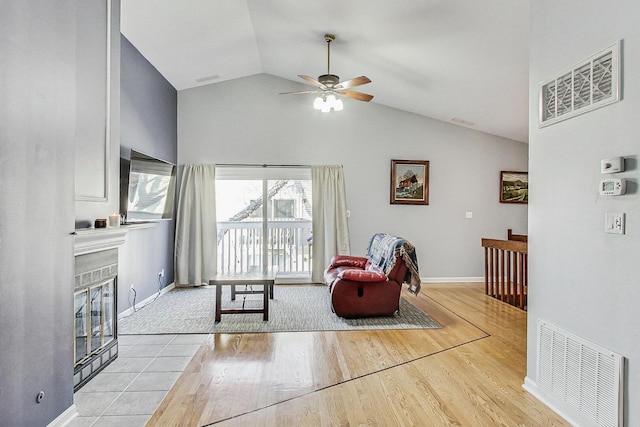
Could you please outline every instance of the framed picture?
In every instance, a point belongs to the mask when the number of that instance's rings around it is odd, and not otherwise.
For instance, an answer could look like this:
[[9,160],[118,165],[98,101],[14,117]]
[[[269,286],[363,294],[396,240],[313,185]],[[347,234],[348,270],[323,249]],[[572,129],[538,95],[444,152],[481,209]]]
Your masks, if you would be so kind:
[[424,205],[429,205],[429,161],[413,160],[391,160],[390,204],[397,204]]
[[500,203],[528,203],[528,172],[506,171],[501,171],[500,176]]

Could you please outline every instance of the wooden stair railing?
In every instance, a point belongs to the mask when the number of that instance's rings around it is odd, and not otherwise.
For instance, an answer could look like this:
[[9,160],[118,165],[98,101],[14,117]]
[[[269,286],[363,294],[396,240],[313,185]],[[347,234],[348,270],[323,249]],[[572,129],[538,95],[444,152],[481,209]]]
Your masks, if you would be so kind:
[[517,307],[523,310],[527,309],[528,261],[527,242],[515,240],[499,240],[482,238],[482,245],[484,249],[485,267],[485,294]]
[[512,229],[508,229],[507,232],[507,240],[511,240],[518,241],[526,242],[528,241],[528,237],[527,235],[517,234],[512,233]]

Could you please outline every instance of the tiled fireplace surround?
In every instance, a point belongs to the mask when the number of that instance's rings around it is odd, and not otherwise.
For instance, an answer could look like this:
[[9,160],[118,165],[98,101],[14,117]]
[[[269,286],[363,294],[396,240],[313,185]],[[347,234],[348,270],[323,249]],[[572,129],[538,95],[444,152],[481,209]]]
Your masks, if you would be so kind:
[[117,312],[116,301],[118,266],[118,247],[125,242],[127,230],[122,228],[95,229],[77,230],[75,239],[74,332],[74,391],[78,390],[99,372],[117,358],[118,351],[117,330]]

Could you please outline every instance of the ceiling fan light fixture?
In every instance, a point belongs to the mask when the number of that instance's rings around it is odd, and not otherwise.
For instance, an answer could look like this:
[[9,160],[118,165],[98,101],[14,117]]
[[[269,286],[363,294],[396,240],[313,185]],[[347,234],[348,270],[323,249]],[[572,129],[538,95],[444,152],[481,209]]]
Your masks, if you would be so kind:
[[321,109],[324,102],[325,102],[323,98],[319,96],[317,97],[316,97],[313,104],[313,108],[317,110],[319,110]]
[[313,106],[315,110],[320,110],[321,112],[328,113],[333,109],[335,111],[339,111],[343,110],[343,104],[342,100],[336,98],[336,96],[332,94],[328,94],[330,95],[325,95],[315,98]]

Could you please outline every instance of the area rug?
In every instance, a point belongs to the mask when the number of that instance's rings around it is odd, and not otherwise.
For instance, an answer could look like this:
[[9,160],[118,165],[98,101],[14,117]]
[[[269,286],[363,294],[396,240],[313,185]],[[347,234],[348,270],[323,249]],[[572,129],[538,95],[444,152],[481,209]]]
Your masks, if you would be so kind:
[[[330,296],[326,286],[309,285],[276,285],[274,289],[274,299],[269,302],[269,321],[262,321],[263,314],[222,314],[220,323],[215,323],[215,287],[207,286],[192,288],[175,288],[129,316],[119,319],[118,328],[119,334],[175,334],[198,333],[250,333],[273,332],[330,331],[380,329],[423,329],[440,327],[436,322],[403,298],[400,299],[400,313],[392,316],[355,319],[343,319],[332,313],[330,305]],[[223,309],[240,308],[244,302],[245,308],[262,307],[262,295],[236,295],[236,302],[230,301],[230,286],[223,286],[222,305]]]

